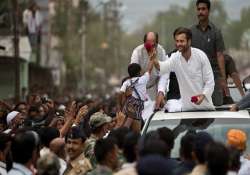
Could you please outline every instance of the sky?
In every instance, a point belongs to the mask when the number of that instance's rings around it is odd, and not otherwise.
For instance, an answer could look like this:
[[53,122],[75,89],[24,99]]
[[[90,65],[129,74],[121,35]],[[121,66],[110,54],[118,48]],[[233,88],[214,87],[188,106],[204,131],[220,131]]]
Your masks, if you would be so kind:
[[[123,4],[122,11],[121,10],[122,18],[122,26],[125,31],[130,32],[134,31],[135,30],[139,27],[146,23],[149,23],[154,17],[158,12],[163,11],[168,9],[171,4],[177,4],[181,6],[185,7],[189,4],[190,0],[117,0]],[[220,1],[224,1],[225,7],[225,8],[231,19],[239,19],[240,17],[240,12],[243,7],[250,7],[250,0],[222,0]],[[102,1],[109,1],[107,0],[90,0],[90,3],[95,7],[101,8],[98,4]]]

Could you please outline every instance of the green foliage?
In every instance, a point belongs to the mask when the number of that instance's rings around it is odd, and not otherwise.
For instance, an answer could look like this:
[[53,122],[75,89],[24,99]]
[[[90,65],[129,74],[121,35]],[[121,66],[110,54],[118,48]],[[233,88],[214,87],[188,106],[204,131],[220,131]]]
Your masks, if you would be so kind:
[[[160,42],[164,47],[167,51],[171,51],[174,47],[174,42],[172,34],[176,28],[181,26],[185,27],[189,27],[197,23],[196,10],[195,1],[190,1],[189,5],[185,8],[177,5],[171,5],[166,11],[158,13],[158,14],[152,23],[144,26],[141,31],[137,31],[137,35],[144,33],[148,31],[157,31],[159,34]],[[220,28],[224,37],[225,43],[227,48],[239,48],[242,36],[245,31],[250,28],[249,18],[250,16],[250,7],[246,8],[242,10],[240,20],[230,21],[226,12],[222,1],[212,1],[212,4],[210,14],[210,19],[216,26]]]

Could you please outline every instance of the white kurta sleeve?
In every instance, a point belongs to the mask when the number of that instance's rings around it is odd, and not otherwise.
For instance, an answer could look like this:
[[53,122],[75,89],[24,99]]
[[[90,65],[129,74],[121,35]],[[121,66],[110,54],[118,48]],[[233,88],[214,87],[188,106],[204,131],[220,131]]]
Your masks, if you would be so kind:
[[169,76],[170,75],[166,73],[166,74],[161,75],[159,80],[158,87],[158,92],[163,92],[165,96],[166,89],[168,85]]
[[168,75],[170,72],[170,71],[174,70],[174,63],[173,65],[174,60],[171,56],[170,58],[164,61],[159,61],[160,69],[160,75],[163,75],[167,73]]
[[201,53],[202,59],[202,70],[204,86],[203,89],[203,93],[207,98],[212,96],[212,94],[214,90],[214,85],[215,85],[213,72],[209,61],[205,53]]
[[139,65],[139,59],[138,50],[136,49],[134,49],[132,53],[131,60],[130,64],[131,63],[138,63]]

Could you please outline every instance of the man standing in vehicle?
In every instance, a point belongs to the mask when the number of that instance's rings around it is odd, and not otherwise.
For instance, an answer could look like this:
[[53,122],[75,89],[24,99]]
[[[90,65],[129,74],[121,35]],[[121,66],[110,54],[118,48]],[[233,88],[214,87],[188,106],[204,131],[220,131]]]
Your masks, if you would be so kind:
[[160,75],[174,71],[175,73],[179,84],[180,90],[182,107],[181,111],[200,110],[214,110],[214,106],[211,98],[214,88],[214,78],[212,69],[208,59],[206,55],[202,50],[195,48],[191,47],[191,41],[192,35],[191,30],[186,28],[180,27],[174,31],[174,36],[176,47],[179,50],[175,53],[173,53],[169,59],[163,62],[159,62],[155,58],[155,64],[156,68],[160,70]]
[[209,20],[210,6],[210,0],[197,0],[196,5],[197,15],[199,22],[191,27],[192,35],[192,47],[198,48],[205,52],[207,56],[209,59],[213,71],[215,83],[214,91],[212,96],[213,102],[215,106],[218,106],[223,104],[223,94],[225,94],[225,96],[229,96],[229,92],[226,81],[225,66],[224,61],[224,57],[223,53],[225,49],[223,38],[220,30]]

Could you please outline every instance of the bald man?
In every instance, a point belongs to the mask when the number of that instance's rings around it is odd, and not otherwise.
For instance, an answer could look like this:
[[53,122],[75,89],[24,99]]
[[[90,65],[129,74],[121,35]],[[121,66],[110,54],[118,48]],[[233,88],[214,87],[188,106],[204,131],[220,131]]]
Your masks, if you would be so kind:
[[[155,47],[157,56],[156,54],[157,59],[161,61],[165,61],[166,57],[165,55],[166,55],[164,48],[159,44],[158,43],[159,41],[158,34],[154,32],[149,32],[145,34],[144,37],[143,41],[144,43],[136,47],[133,51],[131,58],[131,63],[136,63],[140,65],[142,69],[143,73],[144,72],[147,70],[147,66],[149,61],[149,50],[148,52],[144,45],[146,43],[152,43],[153,47]],[[157,91],[157,86],[160,78],[159,73],[159,72],[157,69],[153,68],[150,78],[147,85],[147,95],[148,93],[151,100],[155,100],[155,98],[158,92]]]
[[65,139],[63,138],[57,138],[53,139],[50,143],[49,147],[51,152],[53,152],[58,157],[60,165],[60,175],[62,175],[66,169],[67,165],[66,161],[64,160],[66,159],[65,152]]

